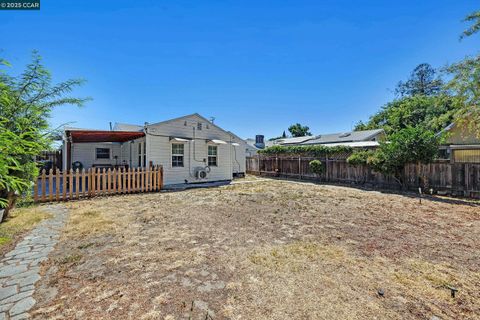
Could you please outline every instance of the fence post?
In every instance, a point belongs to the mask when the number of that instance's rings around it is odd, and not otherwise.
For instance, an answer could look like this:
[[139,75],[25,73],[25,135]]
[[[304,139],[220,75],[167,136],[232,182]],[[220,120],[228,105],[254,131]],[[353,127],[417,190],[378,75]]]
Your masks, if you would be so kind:
[[164,180],[163,171],[163,166],[161,166],[160,169],[160,189],[164,188],[163,187]]
[[328,183],[329,179],[329,172],[328,168],[329,160],[327,155],[326,157],[325,173],[326,182],[327,181]]
[[300,155],[298,159],[299,169],[299,177],[300,181],[302,179],[301,164],[301,159]]

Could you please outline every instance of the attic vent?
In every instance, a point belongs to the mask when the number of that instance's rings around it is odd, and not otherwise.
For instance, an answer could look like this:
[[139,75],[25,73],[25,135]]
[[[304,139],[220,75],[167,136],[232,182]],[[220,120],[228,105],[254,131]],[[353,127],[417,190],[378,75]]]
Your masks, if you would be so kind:
[[347,137],[351,135],[351,133],[343,133],[338,137],[342,138]]

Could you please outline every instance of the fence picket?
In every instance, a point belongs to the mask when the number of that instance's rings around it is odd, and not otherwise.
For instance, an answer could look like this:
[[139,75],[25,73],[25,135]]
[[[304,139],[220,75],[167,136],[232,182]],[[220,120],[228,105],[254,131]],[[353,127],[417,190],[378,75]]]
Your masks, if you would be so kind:
[[79,199],[79,187],[80,183],[79,178],[80,178],[79,171],[78,167],[75,171],[75,198],[78,199]]
[[46,169],[42,171],[33,187],[33,197],[35,202],[56,201],[64,201],[92,197],[99,195],[105,195],[124,194],[138,192],[144,192],[161,191],[163,184],[163,168],[160,166],[153,166],[146,168],[124,168],[116,169],[96,168],[69,170],[62,171],[58,168],[49,170],[47,175]]
[[129,167],[128,170],[128,179],[127,177],[128,191],[126,192],[131,193],[132,191],[132,168]]
[[74,184],[73,180],[74,176],[74,172],[73,169],[70,169],[69,176],[69,199],[72,200],[73,196],[73,188]]
[[81,176],[82,184],[82,197],[85,197],[86,195],[86,181],[85,170],[83,167],[82,172],[82,178]]
[[49,189],[48,187],[49,200],[50,202],[53,201],[54,190],[53,179],[53,168],[52,168],[50,169],[49,170],[48,179]]
[[46,179],[45,168],[44,170],[43,168],[41,177],[42,181],[42,202],[45,202],[46,196]]
[[59,194],[61,186],[60,177],[60,169],[56,168],[55,171],[56,174],[55,175],[56,180],[55,181],[56,184],[55,189],[55,200],[58,201],[60,200],[60,198]]
[[62,174],[62,181],[63,179],[62,188],[62,200],[65,201],[66,201],[67,196],[67,171],[63,171]]

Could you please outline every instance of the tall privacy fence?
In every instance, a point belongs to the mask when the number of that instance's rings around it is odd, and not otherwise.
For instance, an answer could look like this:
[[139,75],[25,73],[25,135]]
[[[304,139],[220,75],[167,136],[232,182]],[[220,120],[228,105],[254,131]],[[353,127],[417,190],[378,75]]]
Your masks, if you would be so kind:
[[[367,166],[356,166],[350,165],[343,159],[332,160],[323,158],[301,157],[274,157],[256,156],[247,158],[247,173],[261,175],[311,180],[321,179],[322,181],[363,185],[371,187],[386,188],[400,188],[399,183],[393,178],[374,171]],[[405,167],[403,174],[403,180],[406,188],[417,191],[420,186],[427,192],[431,189],[434,193],[480,198],[480,164],[464,163],[435,162],[428,164],[410,164]],[[324,171],[319,177],[310,170],[309,162],[315,159],[321,160],[325,167]]]
[[34,187],[33,195],[35,202],[58,201],[63,201],[105,195],[123,194],[145,192],[156,192],[161,190],[163,185],[163,170],[161,166],[156,166],[147,168],[125,168],[117,169],[95,168],[79,170],[62,171],[51,169],[47,171],[43,169]]

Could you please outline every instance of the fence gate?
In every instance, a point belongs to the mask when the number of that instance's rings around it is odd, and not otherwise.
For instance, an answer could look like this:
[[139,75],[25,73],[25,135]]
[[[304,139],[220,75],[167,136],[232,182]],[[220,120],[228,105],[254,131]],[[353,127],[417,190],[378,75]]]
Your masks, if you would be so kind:
[[47,172],[44,168],[38,178],[34,188],[33,194],[35,202],[64,201],[99,196],[134,193],[157,192],[161,190],[163,186],[163,170],[162,166],[154,166],[147,168],[117,169],[93,168],[81,171],[77,170],[63,171],[51,169]]

